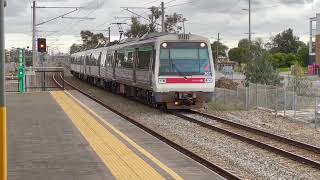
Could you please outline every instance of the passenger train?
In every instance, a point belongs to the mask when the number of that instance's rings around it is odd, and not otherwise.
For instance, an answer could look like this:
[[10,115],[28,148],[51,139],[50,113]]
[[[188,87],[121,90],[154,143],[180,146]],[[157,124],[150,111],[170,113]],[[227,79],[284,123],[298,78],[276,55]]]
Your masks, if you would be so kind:
[[155,33],[150,33],[138,39],[123,41],[116,45],[79,52],[71,55],[71,73],[78,78],[86,80],[93,84],[100,86],[120,94],[130,97],[142,98],[152,104],[169,109],[197,109],[202,108],[205,103],[211,101],[215,86],[215,72],[210,43],[208,39],[197,35],[189,34]]

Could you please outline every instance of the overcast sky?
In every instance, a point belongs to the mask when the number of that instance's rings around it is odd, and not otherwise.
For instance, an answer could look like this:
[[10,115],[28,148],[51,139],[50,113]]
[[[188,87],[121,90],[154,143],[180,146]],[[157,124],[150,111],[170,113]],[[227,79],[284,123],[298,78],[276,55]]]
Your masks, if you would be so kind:
[[[162,0],[55,0],[37,0],[37,6],[82,6],[80,10],[68,15],[74,17],[88,17],[97,18],[94,20],[82,20],[60,19],[38,26],[38,37],[47,37],[48,41],[48,45],[55,49],[66,52],[72,43],[80,43],[79,31],[84,30],[104,30],[114,22],[125,21],[125,19],[115,20],[115,16],[127,17],[133,15],[125,11],[119,7],[142,7],[159,6]],[[226,44],[230,47],[236,46],[239,39],[246,38],[248,30],[248,12],[241,9],[248,8],[248,0],[164,0],[167,8],[166,13],[171,14],[175,12],[182,14],[189,20],[186,23],[186,31],[191,33],[203,35],[214,40],[217,36],[217,32],[221,33],[222,42]],[[252,0],[252,31],[255,33],[252,38],[261,37],[267,41],[273,36],[287,28],[293,28],[296,35],[306,42],[308,40],[309,28],[309,18],[315,16],[316,13],[320,11],[320,0]],[[32,25],[31,6],[32,0],[7,0],[8,4],[6,11],[6,48],[31,46]],[[71,11],[73,9],[37,9],[37,24]],[[118,27],[111,25],[112,29],[112,39],[118,38]],[[135,12],[147,17],[147,9],[131,9]],[[124,25],[124,29],[129,28]],[[45,32],[47,31],[57,31],[55,32]],[[106,35],[108,32],[102,32]]]

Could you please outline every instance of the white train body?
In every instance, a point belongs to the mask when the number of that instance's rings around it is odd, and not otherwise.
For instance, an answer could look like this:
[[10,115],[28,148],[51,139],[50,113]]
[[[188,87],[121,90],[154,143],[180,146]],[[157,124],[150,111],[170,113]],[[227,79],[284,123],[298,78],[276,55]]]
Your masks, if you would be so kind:
[[169,109],[183,109],[198,108],[202,107],[205,102],[211,101],[215,86],[215,74],[210,42],[207,38],[191,34],[185,35],[157,33],[158,34],[150,34],[140,39],[111,46],[76,53],[71,55],[71,70],[74,75],[98,85],[128,96],[135,96],[144,98],[153,104],[164,105]]

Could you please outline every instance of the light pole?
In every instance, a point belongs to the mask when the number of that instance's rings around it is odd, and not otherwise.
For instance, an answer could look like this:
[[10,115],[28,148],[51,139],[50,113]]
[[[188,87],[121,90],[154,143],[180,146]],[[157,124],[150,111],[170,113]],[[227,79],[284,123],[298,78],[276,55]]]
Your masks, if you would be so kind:
[[251,0],[249,0],[249,8],[247,9],[241,9],[247,11],[248,11],[249,15],[249,33],[248,31],[249,37],[248,36],[249,39],[249,43],[251,44],[252,37],[251,26]]

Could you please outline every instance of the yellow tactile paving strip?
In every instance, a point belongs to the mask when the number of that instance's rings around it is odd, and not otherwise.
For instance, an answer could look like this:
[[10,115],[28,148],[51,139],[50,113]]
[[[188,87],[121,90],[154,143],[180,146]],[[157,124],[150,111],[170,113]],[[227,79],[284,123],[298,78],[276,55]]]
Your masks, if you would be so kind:
[[159,160],[150,153],[147,151],[142,147],[136,143],[123,133],[116,128],[111,124],[104,119],[92,110],[87,106],[81,102],[69,93],[70,92],[65,91],[65,93],[69,96],[76,102],[79,104],[90,113],[96,117],[101,122],[107,126],[111,129],[122,138],[137,150],[141,152],[144,156],[148,158],[161,168],[175,179],[177,180],[181,180],[184,179],[166,165]]
[[116,179],[164,179],[160,174],[131,150],[100,124],[85,110],[78,104],[69,97],[63,92],[51,92],[52,95],[57,102],[65,112],[89,143],[91,146],[102,160]]

